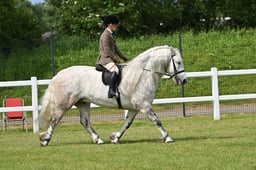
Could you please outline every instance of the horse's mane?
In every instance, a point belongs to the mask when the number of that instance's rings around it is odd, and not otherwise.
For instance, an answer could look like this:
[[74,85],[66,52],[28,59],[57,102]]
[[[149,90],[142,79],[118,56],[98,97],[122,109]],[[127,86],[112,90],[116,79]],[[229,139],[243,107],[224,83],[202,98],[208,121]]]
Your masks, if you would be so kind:
[[[136,57],[127,64],[125,76],[122,80],[125,85],[126,83],[127,89],[125,89],[129,92],[130,92],[134,91],[142,75],[143,71],[146,71],[143,69],[148,69],[152,70],[154,68],[153,67],[158,69],[159,70],[154,70],[152,71],[161,72],[164,68],[161,67],[166,67],[161,64],[160,61],[163,60],[167,59],[167,57],[161,58],[159,57],[164,55],[165,56],[169,55],[170,56],[171,51],[171,47],[170,47],[166,45],[164,46],[159,46],[153,47],[143,52]],[[156,63],[155,60],[151,60],[154,59],[155,59],[157,58],[158,63]],[[154,63],[152,62],[153,61],[154,61]]]

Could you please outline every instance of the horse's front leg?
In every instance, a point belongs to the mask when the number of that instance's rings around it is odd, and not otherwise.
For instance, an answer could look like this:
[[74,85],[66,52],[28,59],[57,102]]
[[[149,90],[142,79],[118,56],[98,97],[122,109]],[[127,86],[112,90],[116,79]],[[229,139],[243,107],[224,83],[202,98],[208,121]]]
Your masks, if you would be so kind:
[[165,129],[164,129],[160,120],[154,112],[151,106],[146,107],[145,109],[141,109],[141,112],[146,114],[149,119],[156,125],[161,133],[163,140],[163,142],[168,143],[173,141],[173,140],[168,134]]
[[90,121],[90,103],[88,103],[80,102],[75,105],[79,108],[80,112],[80,122],[87,130],[91,136],[92,139],[94,143],[99,144],[103,144],[104,142],[95,131],[92,127]]
[[130,126],[135,118],[137,113],[129,111],[125,118],[125,121],[123,126],[120,131],[116,132],[113,132],[110,137],[111,144],[112,143],[116,143],[114,144],[118,143],[121,137],[124,133]]

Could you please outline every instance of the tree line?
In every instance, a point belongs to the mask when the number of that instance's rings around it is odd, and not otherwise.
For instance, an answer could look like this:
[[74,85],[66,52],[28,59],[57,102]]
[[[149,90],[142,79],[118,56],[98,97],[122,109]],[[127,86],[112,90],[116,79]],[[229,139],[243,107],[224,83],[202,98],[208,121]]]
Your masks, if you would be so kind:
[[108,14],[116,14],[120,20],[120,24],[118,34],[123,37],[136,36],[148,34],[171,33],[178,31],[182,31],[193,30],[194,33],[216,29],[221,30],[227,28],[235,29],[248,28],[255,28],[256,24],[256,0],[164,0],[146,0],[148,1],[135,0],[47,0],[42,4],[33,5],[27,0],[0,0],[0,48],[2,56],[10,54],[12,48],[32,48],[38,46],[42,43],[41,35],[46,32],[56,32],[60,35],[76,35],[91,39],[97,38],[102,31],[102,18]]

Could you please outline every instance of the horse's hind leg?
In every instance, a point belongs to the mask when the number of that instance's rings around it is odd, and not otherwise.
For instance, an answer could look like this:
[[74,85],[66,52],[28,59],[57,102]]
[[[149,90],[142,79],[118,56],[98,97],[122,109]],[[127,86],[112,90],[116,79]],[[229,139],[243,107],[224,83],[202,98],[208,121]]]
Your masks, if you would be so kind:
[[65,111],[60,109],[56,111],[54,115],[52,115],[49,127],[48,127],[47,131],[40,133],[40,145],[43,146],[47,146],[51,139],[54,128],[56,127],[60,120],[63,116],[65,112]]
[[149,119],[157,126],[162,135],[163,139],[163,140],[165,143],[172,142],[173,140],[168,134],[165,129],[164,129],[160,120],[154,112],[152,108],[152,106],[151,108],[150,106],[146,108],[141,110],[141,112],[146,114]]
[[116,132],[113,132],[110,137],[111,143],[118,143],[121,137],[124,133],[130,126],[135,118],[137,113],[129,111],[125,119],[125,120],[124,124],[120,131]]
[[78,108],[80,111],[80,122],[87,130],[91,136],[91,137],[94,142],[94,143],[99,144],[105,143],[104,142],[95,131],[92,127],[90,121],[90,103],[80,102],[79,102],[75,104]]

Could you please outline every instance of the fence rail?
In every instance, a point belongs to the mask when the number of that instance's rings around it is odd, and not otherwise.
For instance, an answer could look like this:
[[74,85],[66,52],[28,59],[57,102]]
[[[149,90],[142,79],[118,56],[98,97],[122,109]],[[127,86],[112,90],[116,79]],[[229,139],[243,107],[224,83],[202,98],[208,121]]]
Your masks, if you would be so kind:
[[[219,100],[228,100],[251,99],[256,99],[256,93],[250,94],[223,95],[219,95],[218,82],[218,76],[224,76],[241,75],[256,74],[256,69],[238,70],[217,71],[217,68],[211,68],[211,71],[197,72],[186,72],[187,77],[211,77],[212,92],[212,96],[202,96],[190,97],[170,98],[158,99],[154,99],[153,104],[179,103],[194,102],[213,101],[213,120],[220,120],[220,111]],[[19,111],[32,111],[33,121],[33,132],[36,133],[39,131],[38,112],[40,110],[40,106],[38,104],[38,85],[48,85],[51,81],[50,79],[44,80],[39,80],[35,77],[31,77],[31,80],[21,81],[12,81],[0,82],[0,87],[8,87],[27,86],[31,86],[32,100],[32,106],[14,107],[0,107],[0,112]],[[99,107],[99,106],[92,104],[91,103],[91,107]],[[164,79],[168,77],[163,76]]]

